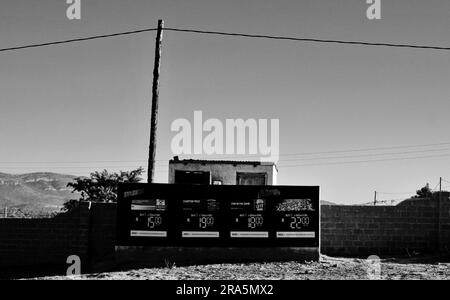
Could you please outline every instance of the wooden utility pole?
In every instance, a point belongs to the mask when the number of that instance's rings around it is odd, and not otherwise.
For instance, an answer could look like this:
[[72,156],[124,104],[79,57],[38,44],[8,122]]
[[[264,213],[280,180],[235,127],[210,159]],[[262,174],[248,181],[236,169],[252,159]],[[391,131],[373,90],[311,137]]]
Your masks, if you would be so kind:
[[159,81],[160,77],[161,57],[161,53],[162,43],[164,24],[163,20],[159,20],[155,47],[155,58],[153,76],[152,99],[151,123],[150,138],[149,154],[148,165],[148,183],[153,183],[154,179],[155,167],[156,147],[157,129],[158,114],[159,98]]
[[375,190],[374,197],[374,206],[376,206],[377,202],[377,193]]
[[442,194],[442,177],[440,177],[439,186],[439,196],[438,200],[437,219],[437,241],[438,251],[442,250],[441,247],[442,246],[441,241],[441,212]]

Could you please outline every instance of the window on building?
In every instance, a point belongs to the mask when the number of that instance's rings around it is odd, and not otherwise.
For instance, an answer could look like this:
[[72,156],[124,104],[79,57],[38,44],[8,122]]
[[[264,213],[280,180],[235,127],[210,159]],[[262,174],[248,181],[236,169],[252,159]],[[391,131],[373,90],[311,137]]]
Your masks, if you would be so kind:
[[237,173],[237,185],[267,185],[267,182],[266,177],[267,177],[266,173]]

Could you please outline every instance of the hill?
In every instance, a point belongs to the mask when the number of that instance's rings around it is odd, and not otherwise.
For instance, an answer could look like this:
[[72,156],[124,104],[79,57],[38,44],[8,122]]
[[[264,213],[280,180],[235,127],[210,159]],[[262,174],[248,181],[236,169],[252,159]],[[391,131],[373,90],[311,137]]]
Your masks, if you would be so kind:
[[324,200],[321,200],[320,203],[322,205],[339,205],[337,204],[336,203]]
[[54,173],[35,173],[16,175],[0,173],[0,208],[7,207],[30,210],[59,210],[67,200],[79,198],[76,194],[71,193],[71,189],[67,188],[67,183],[71,182],[76,177],[71,175],[58,174]]

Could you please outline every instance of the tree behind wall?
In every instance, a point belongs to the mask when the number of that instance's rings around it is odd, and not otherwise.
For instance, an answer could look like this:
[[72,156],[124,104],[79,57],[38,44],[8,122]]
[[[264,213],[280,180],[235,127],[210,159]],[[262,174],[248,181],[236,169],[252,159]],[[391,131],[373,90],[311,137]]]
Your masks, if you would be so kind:
[[99,172],[90,173],[90,177],[78,177],[74,179],[74,182],[70,182],[67,186],[71,188],[73,192],[78,192],[81,194],[81,198],[77,200],[70,200],[64,204],[63,210],[69,211],[78,206],[80,202],[89,202],[112,203],[117,201],[117,191],[119,183],[138,183],[142,180],[141,176],[145,170],[141,167],[138,169],[126,172],[121,171],[118,173],[110,173],[106,170]]
[[429,184],[427,182],[426,186],[423,187],[419,190],[417,190],[416,195],[412,198],[431,198],[434,193],[430,188]]

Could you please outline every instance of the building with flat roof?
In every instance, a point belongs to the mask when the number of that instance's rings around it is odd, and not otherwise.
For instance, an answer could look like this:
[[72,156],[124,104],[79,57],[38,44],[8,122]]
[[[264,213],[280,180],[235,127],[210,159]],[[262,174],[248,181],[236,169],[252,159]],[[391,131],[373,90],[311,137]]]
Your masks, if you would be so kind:
[[181,160],[176,157],[169,162],[169,184],[194,184],[217,185],[277,185],[277,178],[278,170],[276,164],[271,162],[249,161],[201,160]]

